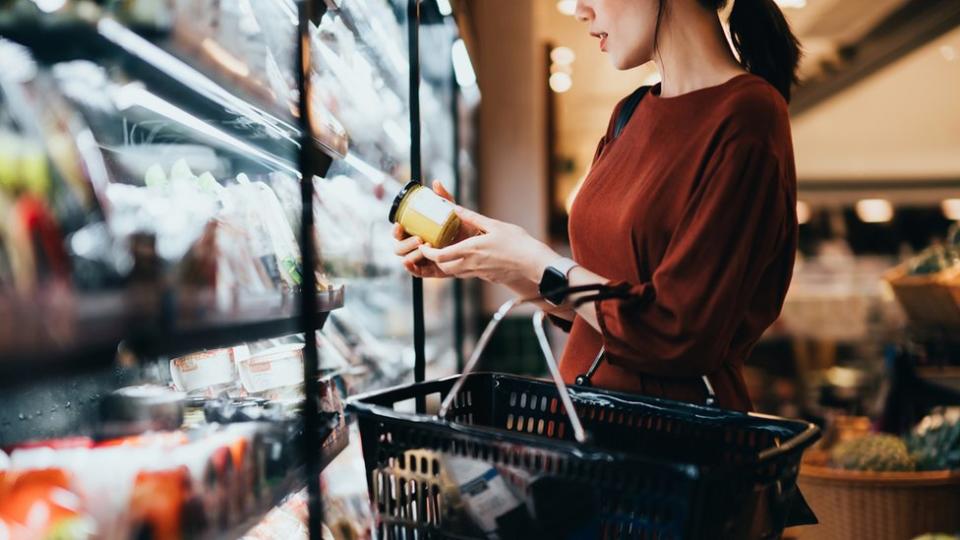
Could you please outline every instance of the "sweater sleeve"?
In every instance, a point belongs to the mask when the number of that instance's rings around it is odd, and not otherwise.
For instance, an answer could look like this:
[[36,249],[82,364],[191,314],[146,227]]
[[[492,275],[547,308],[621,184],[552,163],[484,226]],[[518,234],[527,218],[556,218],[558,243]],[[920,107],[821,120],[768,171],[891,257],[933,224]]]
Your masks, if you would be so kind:
[[738,328],[745,316],[761,276],[785,241],[792,209],[783,185],[782,168],[769,146],[761,141],[737,140],[723,145],[706,164],[703,179],[692,194],[660,263],[647,283],[611,283],[632,293],[628,300],[615,299],[596,302],[597,315],[609,362],[641,373],[669,377],[689,377],[713,373],[719,368]]

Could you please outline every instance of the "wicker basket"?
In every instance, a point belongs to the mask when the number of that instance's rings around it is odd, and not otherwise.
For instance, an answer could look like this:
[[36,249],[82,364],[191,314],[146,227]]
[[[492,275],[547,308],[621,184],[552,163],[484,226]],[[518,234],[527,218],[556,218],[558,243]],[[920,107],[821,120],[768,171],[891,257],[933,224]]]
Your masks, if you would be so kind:
[[841,470],[804,464],[801,469],[798,482],[799,487],[820,521],[820,525],[789,530],[787,536],[804,540],[845,540],[849,539],[894,540],[907,540],[928,532],[960,532],[960,471],[910,472],[865,472]]
[[955,271],[931,275],[907,275],[906,266],[902,265],[889,270],[883,277],[890,284],[897,299],[912,323],[924,327],[932,327],[960,329],[960,279]]

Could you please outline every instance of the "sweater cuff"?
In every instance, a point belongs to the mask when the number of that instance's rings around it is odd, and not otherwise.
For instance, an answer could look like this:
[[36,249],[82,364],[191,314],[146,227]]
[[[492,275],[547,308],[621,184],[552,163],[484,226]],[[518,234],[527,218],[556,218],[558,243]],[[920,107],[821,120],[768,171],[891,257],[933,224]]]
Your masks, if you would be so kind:
[[594,301],[597,319],[603,344],[605,348],[607,359],[611,364],[617,364],[621,349],[620,344],[624,342],[626,336],[618,336],[618,332],[625,330],[621,321],[621,311],[625,304],[644,303],[654,301],[655,293],[652,287],[648,285],[635,285],[622,281],[607,283],[613,291],[629,294],[629,298],[611,298]]

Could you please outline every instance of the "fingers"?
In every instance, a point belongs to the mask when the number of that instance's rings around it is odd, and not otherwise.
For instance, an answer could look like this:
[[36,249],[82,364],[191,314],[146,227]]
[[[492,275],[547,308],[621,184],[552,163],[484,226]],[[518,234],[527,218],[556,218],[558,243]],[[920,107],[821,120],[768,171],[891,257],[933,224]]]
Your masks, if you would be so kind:
[[425,278],[442,278],[451,277],[429,261],[423,261],[420,263],[411,263],[408,261],[404,261],[404,267],[408,273],[416,277]]
[[448,191],[440,180],[434,180],[432,184],[433,189],[437,194],[446,199],[452,202],[454,201],[453,195]]
[[458,205],[455,210],[455,211],[461,221],[469,226],[482,231],[489,232],[497,228],[502,222],[492,219]]
[[423,277],[421,270],[418,266],[412,263],[406,262],[408,261],[403,261],[403,265],[406,271],[410,274],[416,277]]
[[418,250],[414,249],[414,250],[406,254],[403,258],[403,264],[405,265],[410,264],[419,266],[432,262],[425,258],[423,254]]
[[447,275],[463,278],[472,277],[472,270],[468,268],[466,261],[462,259],[440,263],[436,263],[437,268]]
[[480,237],[472,237],[442,249],[434,248],[427,244],[420,245],[419,250],[426,258],[436,263],[447,262],[463,258],[470,253],[477,247]]
[[412,252],[418,252],[417,248],[424,243],[417,235],[400,240],[398,240],[395,245],[395,254],[402,257],[406,256]]
[[400,224],[396,223],[393,228],[393,235],[396,240],[403,240],[409,236]]

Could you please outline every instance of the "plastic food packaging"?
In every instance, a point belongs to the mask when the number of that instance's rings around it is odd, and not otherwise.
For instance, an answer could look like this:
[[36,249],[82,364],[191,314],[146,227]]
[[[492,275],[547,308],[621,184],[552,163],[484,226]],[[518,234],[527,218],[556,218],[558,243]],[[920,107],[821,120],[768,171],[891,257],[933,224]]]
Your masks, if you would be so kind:
[[480,529],[488,537],[495,537],[503,524],[516,520],[526,517],[525,503],[514,494],[498,469],[483,461],[455,456],[442,456],[444,475],[442,479],[446,496],[454,501],[453,507],[461,507],[473,525]]
[[231,215],[230,220],[235,226],[241,227],[247,232],[250,252],[262,265],[276,288],[296,289],[301,282],[299,249],[291,227],[287,221],[283,209],[272,190],[263,182],[251,182],[243,173],[237,176],[238,184],[226,188],[222,196],[225,214]]
[[96,525],[86,512],[81,499],[71,488],[69,474],[59,469],[41,469],[0,475],[0,533],[12,540],[42,538],[69,540],[83,540],[95,538],[97,534]]
[[130,504],[129,514],[131,519],[131,537],[171,540],[196,537],[206,526],[203,509],[198,498],[194,494],[188,469],[182,466],[170,469],[141,471],[136,478]]
[[232,348],[218,349],[191,354],[170,360],[170,372],[175,386],[178,390],[192,394],[202,394],[211,396],[223,391],[228,391],[235,388],[237,379],[235,362],[245,357],[249,353],[245,345]]
[[267,397],[278,398],[286,397],[295,398],[303,394],[298,390],[303,381],[303,344],[290,344],[276,347],[252,354],[238,363],[239,377],[243,387],[248,393]]
[[138,434],[150,431],[166,431],[178,429],[182,425],[184,416],[184,395],[161,386],[149,385],[122,388],[107,395],[100,401],[101,415],[101,435],[107,437],[120,437]]
[[408,234],[419,237],[425,242],[437,248],[446,247],[453,242],[460,228],[460,218],[455,214],[455,205],[430,189],[416,182],[409,182],[396,197],[391,208],[389,218],[392,223],[399,223]]

